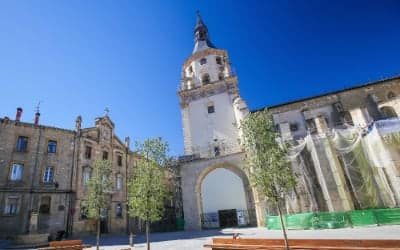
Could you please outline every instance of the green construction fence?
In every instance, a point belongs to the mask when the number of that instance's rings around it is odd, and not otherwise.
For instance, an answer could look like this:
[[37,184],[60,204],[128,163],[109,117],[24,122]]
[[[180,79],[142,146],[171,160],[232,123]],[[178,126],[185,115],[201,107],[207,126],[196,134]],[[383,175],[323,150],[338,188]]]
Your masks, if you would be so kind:
[[[284,216],[283,220],[287,229],[330,229],[362,226],[375,225],[379,225],[400,224],[400,208],[395,208],[391,209],[377,209],[357,210],[342,212],[330,212],[310,213],[288,214]],[[279,216],[267,216],[265,223],[267,228],[271,230],[276,230],[281,229],[281,225]]]

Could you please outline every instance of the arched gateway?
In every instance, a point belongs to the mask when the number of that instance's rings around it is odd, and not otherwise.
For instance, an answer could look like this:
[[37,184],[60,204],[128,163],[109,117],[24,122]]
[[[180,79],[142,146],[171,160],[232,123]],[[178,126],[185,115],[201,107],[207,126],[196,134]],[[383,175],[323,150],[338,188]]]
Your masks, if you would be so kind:
[[[242,168],[242,153],[239,153],[212,159],[200,159],[186,162],[181,165],[182,189],[182,197],[185,221],[187,230],[194,230],[208,228],[236,226],[245,226],[250,225],[254,226],[257,224],[256,219],[254,198],[252,189],[247,176]],[[202,185],[206,177],[216,169],[225,169],[231,172],[240,178],[245,198],[245,209],[237,209],[237,207],[229,207],[209,213],[204,213],[203,208]],[[225,180],[221,179],[219,185],[222,189],[226,185]],[[236,224],[228,224],[233,221],[236,220]],[[220,199],[225,199],[228,197],[220,197]],[[223,191],[231,191],[226,189]]]
[[[181,159],[181,177],[183,206],[186,229],[197,229],[209,227],[237,225],[256,224],[255,208],[253,193],[250,187],[248,178],[243,169],[243,154],[239,142],[241,138],[240,123],[249,111],[246,104],[239,94],[238,81],[236,74],[232,70],[227,51],[215,47],[209,39],[208,29],[199,15],[194,31],[195,37],[195,46],[192,54],[184,63],[182,67],[182,78],[181,86],[179,91],[183,130],[185,155]],[[227,202],[223,205],[217,206],[204,212],[202,192],[202,182],[213,170],[223,168],[235,174],[231,179],[228,175],[217,180],[219,185],[215,190],[224,189],[231,184],[242,193],[242,203]],[[235,176],[239,177],[241,181],[234,181]],[[218,196],[213,199],[219,201]],[[235,215],[237,220],[235,224]]]

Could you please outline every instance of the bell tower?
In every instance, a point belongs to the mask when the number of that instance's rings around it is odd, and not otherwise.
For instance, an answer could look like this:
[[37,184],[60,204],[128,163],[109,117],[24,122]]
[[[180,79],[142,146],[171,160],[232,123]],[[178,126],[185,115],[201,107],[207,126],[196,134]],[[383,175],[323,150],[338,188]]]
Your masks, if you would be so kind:
[[240,151],[239,142],[241,134],[239,130],[241,120],[246,116],[249,111],[246,104],[239,95],[238,80],[231,68],[228,55],[226,50],[216,48],[212,43],[209,36],[208,29],[198,12],[197,17],[196,25],[194,29],[195,43],[192,54],[187,58],[182,67],[181,76],[181,85],[179,91],[183,130],[185,155],[195,155],[205,158],[217,157],[233,153]]

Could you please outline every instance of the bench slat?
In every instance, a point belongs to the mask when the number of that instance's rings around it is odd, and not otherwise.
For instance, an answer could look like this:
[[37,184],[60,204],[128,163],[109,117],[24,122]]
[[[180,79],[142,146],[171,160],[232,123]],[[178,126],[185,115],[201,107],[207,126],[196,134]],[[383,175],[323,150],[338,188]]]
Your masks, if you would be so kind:
[[[400,240],[384,240],[344,239],[290,239],[289,244],[292,249],[303,250],[301,249],[314,250],[322,249],[325,250],[396,250],[400,250]],[[277,250],[284,249],[284,245],[285,243],[283,239],[243,239],[221,238],[213,238],[213,244],[205,244],[204,247],[221,250],[237,250],[248,249],[271,250]]]

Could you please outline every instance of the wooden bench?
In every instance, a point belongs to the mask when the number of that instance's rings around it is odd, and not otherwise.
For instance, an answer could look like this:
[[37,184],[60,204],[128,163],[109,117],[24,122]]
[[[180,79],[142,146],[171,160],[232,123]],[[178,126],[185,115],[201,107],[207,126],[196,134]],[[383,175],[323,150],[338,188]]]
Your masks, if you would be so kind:
[[53,241],[49,243],[49,247],[42,248],[38,248],[38,250],[82,250],[85,248],[89,248],[92,246],[88,244],[82,244],[82,240],[64,240],[62,241]]
[[[299,250],[349,250],[400,250],[400,240],[385,240],[343,239],[289,239],[289,245],[292,250],[298,249]],[[283,239],[243,239],[221,238],[213,238],[212,244],[205,244],[204,248],[210,248],[214,250],[266,250],[285,250],[285,244]]]

